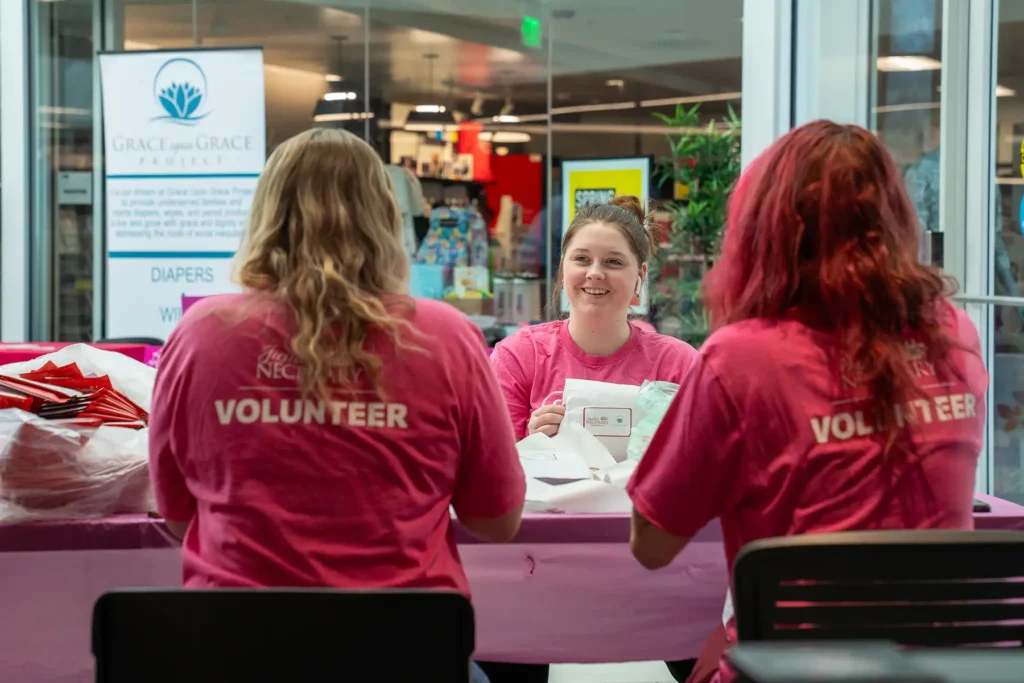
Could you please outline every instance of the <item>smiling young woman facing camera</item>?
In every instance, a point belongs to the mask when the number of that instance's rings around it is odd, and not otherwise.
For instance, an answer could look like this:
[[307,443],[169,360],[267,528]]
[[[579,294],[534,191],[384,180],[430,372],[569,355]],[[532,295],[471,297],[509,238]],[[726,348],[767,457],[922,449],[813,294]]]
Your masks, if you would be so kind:
[[[638,299],[647,279],[648,262],[657,251],[656,227],[637,197],[624,195],[607,204],[590,206],[578,212],[565,234],[552,306],[557,310],[563,290],[571,308],[567,319],[524,328],[497,345],[492,360],[509,412],[517,439],[539,432],[554,436],[566,412],[560,400],[566,379],[580,379],[638,386],[648,379],[681,383],[697,356],[696,351],[685,342],[649,331],[629,321],[630,303]],[[493,683],[521,683],[547,681],[548,665],[490,664],[483,665]],[[684,673],[689,667],[682,663],[669,666]]]
[[657,250],[656,225],[635,196],[622,196],[607,204],[590,206],[578,212],[562,239],[562,256],[551,308],[558,308],[562,290],[567,295],[570,311],[568,319],[524,328],[498,345],[491,359],[508,406],[517,439],[539,431],[554,436],[564,414],[564,407],[553,403],[560,398],[566,379],[582,379],[640,386],[646,379],[680,383],[697,354],[687,343],[648,331],[628,320],[631,302],[638,299],[648,275],[648,262]]

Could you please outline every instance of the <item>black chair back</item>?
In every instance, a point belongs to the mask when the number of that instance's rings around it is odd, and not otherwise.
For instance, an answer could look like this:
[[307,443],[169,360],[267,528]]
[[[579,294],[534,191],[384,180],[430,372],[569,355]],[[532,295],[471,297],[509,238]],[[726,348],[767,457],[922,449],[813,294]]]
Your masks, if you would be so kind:
[[797,536],[764,540],[749,544],[740,551],[734,567],[734,598],[739,641],[848,640],[885,640],[907,645],[938,646],[1024,642],[1024,533],[1000,531],[886,531]]
[[458,593],[430,591],[233,590],[212,591],[154,590],[119,590],[102,595],[94,607],[92,641],[97,683],[311,683],[349,681],[427,681],[468,683],[474,640],[474,615],[469,601]]

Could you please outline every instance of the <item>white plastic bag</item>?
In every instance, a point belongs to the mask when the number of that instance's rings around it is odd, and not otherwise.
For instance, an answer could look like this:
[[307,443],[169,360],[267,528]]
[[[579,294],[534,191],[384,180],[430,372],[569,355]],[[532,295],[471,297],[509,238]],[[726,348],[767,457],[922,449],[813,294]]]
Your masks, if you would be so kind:
[[592,479],[576,481],[551,487],[543,493],[543,501],[533,501],[534,510],[542,502],[544,507],[543,511],[570,514],[619,514],[631,512],[632,503],[624,488]]
[[44,419],[32,413],[12,409],[0,411],[0,523],[41,519],[95,517],[119,513],[145,513],[155,508],[148,471],[147,431],[104,426],[98,428],[77,426]]
[[[120,513],[145,513],[155,508],[148,472],[148,430],[109,426],[90,427],[63,421],[52,421],[22,410],[0,410],[0,523],[41,519],[94,517]],[[108,376],[113,388],[148,413],[150,409],[156,370],[122,354],[78,344],[32,360],[0,367],[0,374],[15,375],[36,370],[51,362],[59,367],[75,363],[86,376]]]
[[644,414],[637,404],[638,386],[574,379],[566,379],[563,400],[566,410],[563,425],[578,424],[601,442],[616,461],[621,462],[626,459],[629,439],[634,427]]
[[587,479],[592,479],[591,470],[582,454],[576,448],[564,448],[554,439],[542,433],[535,433],[518,442],[516,446],[523,469],[527,477],[543,481],[550,484]]

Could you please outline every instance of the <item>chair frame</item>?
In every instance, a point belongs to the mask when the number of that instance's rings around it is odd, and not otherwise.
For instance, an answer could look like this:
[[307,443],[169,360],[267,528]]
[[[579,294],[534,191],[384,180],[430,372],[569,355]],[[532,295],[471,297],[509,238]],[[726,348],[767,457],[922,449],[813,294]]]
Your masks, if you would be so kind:
[[[846,532],[785,537],[756,541],[743,548],[736,559],[734,573],[735,610],[739,641],[796,640],[887,640],[906,645],[946,646],[1024,641],[1024,538],[1018,531],[965,531],[921,530],[917,531]],[[995,623],[1020,619],[1019,625]]]
[[454,592],[413,590],[352,591],[318,589],[228,589],[222,590],[128,589],[109,592],[98,598],[93,611],[92,650],[96,661],[96,683],[159,683],[187,680],[191,683],[277,682],[360,680],[343,674],[377,671],[366,680],[393,678],[468,683],[475,640],[474,610],[465,596]]

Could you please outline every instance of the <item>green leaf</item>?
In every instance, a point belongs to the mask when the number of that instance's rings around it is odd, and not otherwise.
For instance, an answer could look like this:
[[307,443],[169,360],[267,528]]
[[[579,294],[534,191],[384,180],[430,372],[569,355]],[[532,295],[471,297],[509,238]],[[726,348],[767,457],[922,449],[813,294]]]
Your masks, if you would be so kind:
[[727,105],[727,114],[719,120],[701,122],[699,103],[689,107],[677,103],[673,117],[659,113],[653,113],[665,126],[671,157],[657,160],[657,177],[660,183],[672,178],[688,186],[690,191],[688,201],[668,202],[662,207],[670,216],[668,243],[650,265],[653,284],[650,299],[655,306],[655,320],[660,330],[666,324],[674,329],[673,333],[694,343],[700,343],[707,337],[708,329],[702,298],[702,278],[712,264],[721,239],[729,196],[740,173],[740,140],[741,120],[731,105]]

